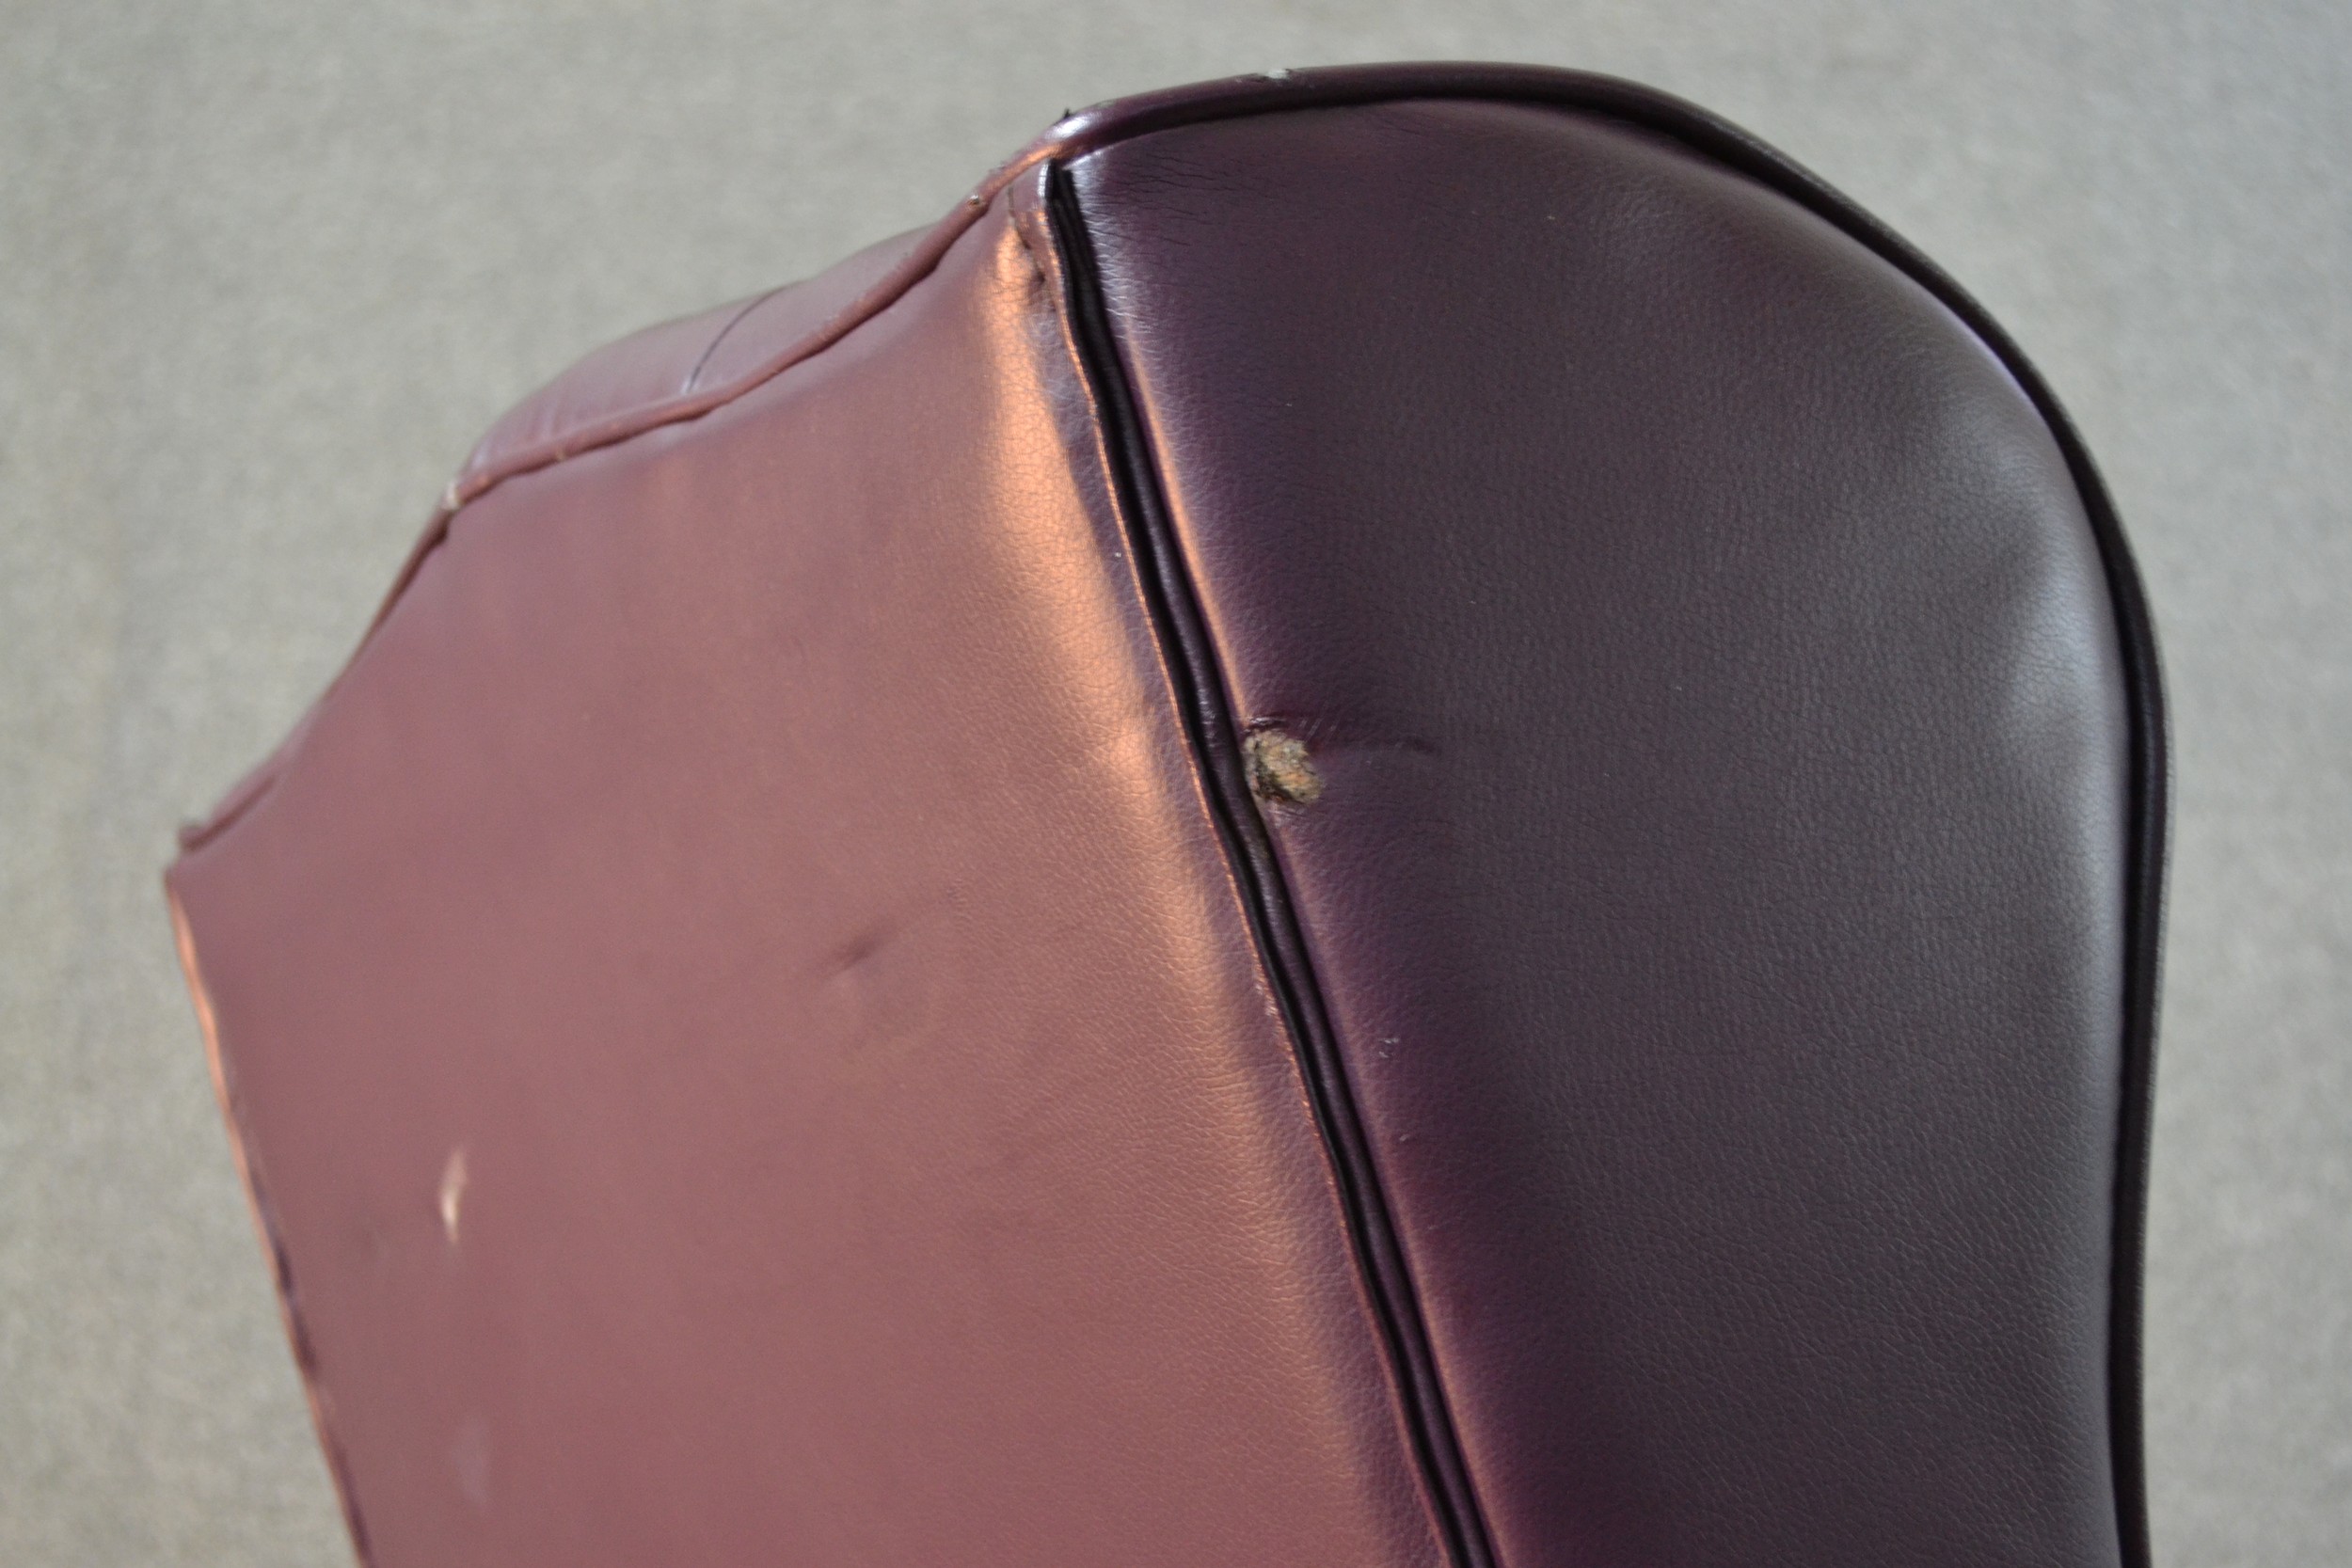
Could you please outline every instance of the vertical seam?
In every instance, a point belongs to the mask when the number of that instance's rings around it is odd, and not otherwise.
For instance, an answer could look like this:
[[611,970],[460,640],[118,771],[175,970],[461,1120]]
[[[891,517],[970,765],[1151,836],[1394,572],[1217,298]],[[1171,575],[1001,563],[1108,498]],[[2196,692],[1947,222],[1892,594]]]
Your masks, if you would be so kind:
[[1225,854],[1240,888],[1253,942],[1293,1043],[1426,1492],[1448,1558],[1461,1568],[1492,1568],[1496,1560],[1442,1387],[1419,1297],[1387,1203],[1284,876],[1248,785],[1228,687],[1172,527],[1159,469],[1102,295],[1098,267],[1085,216],[1067,168],[1057,159],[1044,167],[1046,218],[1060,265],[1072,339],[1105,438],[1115,504],[1131,540],[1146,609],[1176,690],[1180,717]]

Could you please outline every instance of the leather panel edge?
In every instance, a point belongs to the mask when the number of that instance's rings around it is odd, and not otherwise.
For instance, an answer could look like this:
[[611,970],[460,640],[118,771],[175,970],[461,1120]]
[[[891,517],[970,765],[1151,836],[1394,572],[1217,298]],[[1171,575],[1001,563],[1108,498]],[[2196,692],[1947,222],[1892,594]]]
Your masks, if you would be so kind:
[[193,929],[172,877],[167,873],[163,880],[178,958],[203,1041],[208,1072],[230,1147],[232,1163],[262,1252],[269,1267],[273,1292],[318,1444],[359,1568],[373,1568],[370,1539],[356,1496],[347,1458],[334,1426],[328,1402],[316,1376],[316,1358],[300,1311],[290,1259],[252,1157],[220,1039],[215,1008],[203,975]]
[[1097,279],[1091,241],[1074,187],[1058,160],[1041,166],[1041,215],[1068,317],[1070,341],[1097,409],[1119,512],[1134,545],[1137,580],[1158,637],[1209,809],[1243,897],[1251,934],[1297,1056],[1395,1382],[1395,1389],[1447,1554],[1462,1568],[1493,1568],[1496,1560],[1438,1376],[1416,1291],[1393,1227],[1279,863],[1254,801],[1228,689],[1172,529],[1152,442],[1130,387]]

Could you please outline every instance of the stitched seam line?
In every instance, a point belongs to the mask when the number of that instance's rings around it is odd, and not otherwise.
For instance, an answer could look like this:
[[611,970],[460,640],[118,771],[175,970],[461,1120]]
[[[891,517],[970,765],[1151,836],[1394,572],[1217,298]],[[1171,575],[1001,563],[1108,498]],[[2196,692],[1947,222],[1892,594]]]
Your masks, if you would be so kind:
[[1284,878],[1247,781],[1227,688],[1172,527],[1156,461],[1104,308],[1091,242],[1068,171],[1057,163],[1046,166],[1047,215],[1063,271],[1072,335],[1105,436],[1115,499],[1136,553],[1139,580],[1217,831],[1239,888],[1256,947],[1293,1041],[1423,1481],[1449,1559],[1463,1568],[1492,1568],[1493,1555],[1444,1396],[1414,1285],[1391,1217]]

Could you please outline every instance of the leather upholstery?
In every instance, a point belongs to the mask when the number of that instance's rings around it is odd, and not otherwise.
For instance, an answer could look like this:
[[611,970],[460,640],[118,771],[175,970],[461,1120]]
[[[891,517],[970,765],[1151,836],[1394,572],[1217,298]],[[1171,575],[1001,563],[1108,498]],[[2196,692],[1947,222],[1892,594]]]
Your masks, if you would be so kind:
[[2135,1307],[2164,776],[2153,652],[2127,558],[2086,458],[2029,368],[1951,285],[1803,174],[1695,111],[1618,83],[1508,68],[1426,67],[1249,79],[1089,110],[1001,170],[937,230],[879,245],[819,280],[632,338],[562,377],[485,439],[356,660],[284,748],[198,830],[168,879],[230,1116],[361,1555],[373,1562],[1818,1564],[2140,1564]]
[[1174,129],[1081,157],[1073,167],[1185,557],[1237,715],[1279,719],[1308,742],[1326,784],[1316,803],[1267,816],[1501,1558],[1507,1562],[2109,1562],[2117,1557],[2105,1404],[2108,1216],[2120,1069],[2128,730],[2115,626],[2095,545],[2056,442],[1998,362],[1920,288],[1810,214],[1651,136],[1531,106],[1423,102]]
[[862,250],[815,278],[638,332],[592,355],[503,417],[479,443],[455,482],[461,493],[586,447],[615,423],[627,424],[644,409],[692,399],[712,387],[727,387],[773,359],[821,341],[828,327],[855,315],[869,291],[891,277],[926,236],[918,232],[892,238]]

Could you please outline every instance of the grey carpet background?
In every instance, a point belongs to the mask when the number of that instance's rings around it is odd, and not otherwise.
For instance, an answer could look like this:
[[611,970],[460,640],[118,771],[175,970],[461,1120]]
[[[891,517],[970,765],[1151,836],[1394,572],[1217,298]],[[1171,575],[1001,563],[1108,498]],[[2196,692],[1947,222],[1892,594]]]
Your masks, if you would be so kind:
[[375,9],[296,0],[0,0],[0,1563],[331,1564],[349,1560],[182,995],[156,880],[175,821],[201,808],[281,735],[346,654],[449,473],[490,418],[580,353],[629,328],[785,280],[936,213],[1063,107],[1158,85],[1283,65],[1421,56],[1498,57],[1610,70],[1692,96],[1773,140],[1895,224],[1989,302],[2074,408],[2108,473],[2151,582],[2178,711],[2180,801],[2150,1251],[2149,1419],[2157,1556],[2172,1568],[2352,1561],[2352,8],[2336,4],[1991,0],[1981,3],[1197,0],[1184,4],[492,1]]

